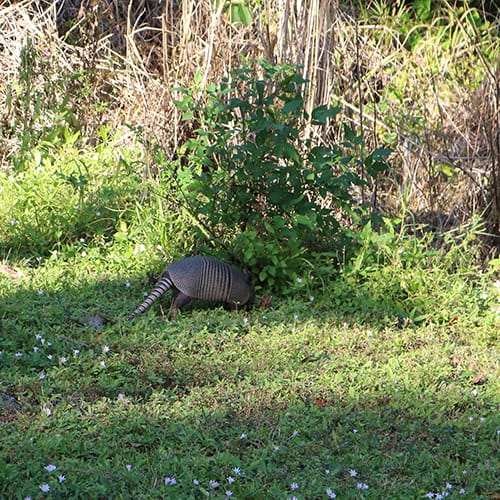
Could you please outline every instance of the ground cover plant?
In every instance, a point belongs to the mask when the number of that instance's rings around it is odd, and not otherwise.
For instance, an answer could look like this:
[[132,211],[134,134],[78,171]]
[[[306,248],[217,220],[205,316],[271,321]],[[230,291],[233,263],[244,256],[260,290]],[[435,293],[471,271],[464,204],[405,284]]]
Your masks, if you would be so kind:
[[[466,260],[471,253],[454,250],[449,260],[422,243],[393,235],[379,251],[368,250],[376,235],[367,230],[363,265],[355,261],[334,279],[327,263],[313,272],[322,281],[312,288],[307,275],[291,284],[293,299],[278,300],[269,309],[230,313],[217,309],[194,308],[170,322],[159,316],[159,306],[131,324],[124,319],[148,287],[135,277],[149,258],[139,248],[135,267],[131,269],[128,243],[117,242],[110,247],[76,241],[73,253],[68,250],[34,265],[21,260],[2,265],[1,281],[1,491],[8,498],[42,497],[219,498],[408,498],[437,497],[488,498],[495,493],[499,432],[498,407],[498,329],[499,283],[491,272],[481,273]],[[109,318],[109,324],[95,327],[85,320],[89,313]]]
[[[329,0],[309,4],[273,1],[144,3],[141,12],[102,3],[91,9],[71,1],[51,5],[26,0],[0,6],[0,281],[0,496],[7,498],[454,498],[489,499],[498,496],[500,267],[494,244],[498,225],[498,76],[498,19],[483,6],[395,2],[341,6]],[[198,302],[167,322],[168,296],[132,322],[126,320],[168,262],[202,250],[246,264],[256,273],[258,300],[253,310],[231,312]]]

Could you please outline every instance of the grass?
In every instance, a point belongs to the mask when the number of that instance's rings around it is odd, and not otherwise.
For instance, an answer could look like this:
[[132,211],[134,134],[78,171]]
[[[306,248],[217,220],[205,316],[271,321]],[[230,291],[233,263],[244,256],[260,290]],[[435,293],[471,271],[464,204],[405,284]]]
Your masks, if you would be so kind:
[[[347,268],[343,275],[323,275],[324,286],[316,290],[297,284],[293,299],[275,299],[269,309],[229,313],[217,308],[193,307],[171,322],[158,317],[159,305],[130,324],[124,320],[147,289],[125,263],[129,246],[117,243],[112,249],[95,247],[46,259],[34,267],[14,258],[4,261],[23,275],[1,273],[0,390],[3,402],[1,413],[0,489],[7,498],[43,497],[46,484],[56,498],[222,498],[232,493],[233,498],[329,498],[419,498],[431,492],[463,498],[488,498],[497,492],[496,474],[500,423],[498,417],[498,314],[495,310],[499,292],[492,274],[441,271],[433,259],[419,266],[432,284],[448,275],[448,296],[462,293],[462,302],[449,301],[447,315],[432,320],[444,293],[439,286],[428,292],[429,317],[419,325],[399,318],[400,310],[411,302],[393,306],[395,299],[387,294],[390,270],[415,283],[410,272],[396,268],[394,261],[372,266],[370,287],[356,271]],[[84,325],[88,314],[100,314],[111,322],[99,329]]]

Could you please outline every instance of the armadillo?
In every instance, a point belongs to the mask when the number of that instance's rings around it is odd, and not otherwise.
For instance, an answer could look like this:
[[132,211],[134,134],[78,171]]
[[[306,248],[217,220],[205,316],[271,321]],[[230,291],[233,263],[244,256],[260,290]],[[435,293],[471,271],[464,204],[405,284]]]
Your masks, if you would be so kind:
[[170,317],[174,316],[177,310],[189,303],[192,298],[225,303],[231,310],[252,303],[255,296],[254,290],[248,273],[238,271],[228,264],[210,257],[200,256],[194,256],[175,262],[166,268],[156,286],[147,298],[128,316],[129,321],[145,311],[169,289],[173,289],[176,296],[171,307]]

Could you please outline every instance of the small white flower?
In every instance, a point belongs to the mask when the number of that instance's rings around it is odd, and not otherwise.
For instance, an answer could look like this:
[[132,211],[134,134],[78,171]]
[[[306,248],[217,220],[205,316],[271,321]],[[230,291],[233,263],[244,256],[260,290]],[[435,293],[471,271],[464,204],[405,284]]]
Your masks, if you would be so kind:
[[327,490],[326,488],[326,493],[327,497],[332,499],[336,498],[336,495],[334,491],[330,488],[328,488]]
[[232,470],[235,475],[240,476],[243,474],[240,468],[238,467],[234,467]]
[[44,291],[40,290],[38,290],[38,294],[39,296],[43,296],[44,295]]
[[275,445],[273,448],[275,452],[280,451],[281,447],[279,445]]
[[52,412],[50,408],[43,408],[43,410],[47,416],[51,416],[52,414]]
[[86,257],[87,256],[87,252],[86,251],[82,251],[81,254],[82,257]]
[[299,316],[298,314],[294,314],[294,320],[298,320]]
[[469,422],[472,422],[474,419],[474,417],[470,416],[469,418]]
[[295,490],[299,489],[299,487],[298,483],[294,482],[292,482],[290,486],[291,490]]
[[213,489],[214,489],[218,488],[219,484],[219,482],[215,480],[210,480],[209,482],[209,486]]
[[496,280],[493,284],[493,286],[499,289],[500,289],[500,280]]
[[95,214],[97,217],[101,216],[101,212],[100,211],[96,211]]
[[61,363],[64,364],[67,362],[67,358],[63,356],[60,358]]
[[435,493],[429,492],[425,495],[424,495],[425,497],[430,499],[434,498],[434,494]]
[[44,380],[46,377],[47,376],[43,373],[40,373],[39,378],[38,376],[39,380]]
[[34,352],[37,352],[39,348],[36,346],[34,346],[33,349]]
[[82,243],[86,242],[85,241],[85,238],[82,237],[78,240]]
[[44,345],[46,341],[44,338],[41,338],[40,341],[42,345]]
[[28,496],[23,499],[25,500],[32,500],[32,497],[30,496]]
[[15,226],[15,225],[19,224],[18,223],[17,219],[13,218],[11,221],[11,225]]
[[125,395],[123,393],[119,393],[118,396],[118,400],[123,401],[125,399]]
[[240,436],[239,438],[240,440],[244,440],[247,439],[247,435],[244,431]]
[[445,488],[449,490],[453,488],[453,485],[447,482],[445,486]]
[[486,293],[482,293],[480,297],[481,299],[486,300],[488,298],[488,294]]
[[355,477],[359,474],[358,473],[356,470],[352,469],[349,470],[349,474],[351,477]]
[[36,334],[35,337],[36,340],[39,340],[43,337],[39,334]]
[[23,353],[19,352],[16,352],[15,357],[16,357],[18,358],[23,356]]
[[292,434],[292,437],[295,437],[300,433],[296,430],[294,430]]
[[298,278],[296,279],[297,283],[300,283],[298,284],[302,283],[302,279],[301,278]]
[[106,367],[106,362],[105,361],[101,361],[100,364],[102,367]]
[[143,296],[146,297],[150,294],[146,291],[144,293],[143,291]]
[[43,492],[49,492],[50,490],[50,486],[46,483],[44,484],[43,484],[38,488]]
[[464,469],[463,472],[462,470],[463,475],[467,475],[468,471]]
[[103,348],[103,352],[106,353],[108,353],[110,351],[110,347],[107,345],[106,344]]
[[235,482],[235,479],[233,477],[229,476],[227,477],[227,481],[230,485],[231,484]]
[[61,483],[65,481],[66,479],[66,477],[62,474],[61,473],[58,477],[59,482]]
[[48,357],[47,358],[50,360],[52,360],[53,356],[50,354],[46,356]]
[[480,423],[484,423],[486,419],[484,417],[480,417]]
[[478,391],[475,389],[474,388],[471,392],[473,396],[477,396],[478,395]]
[[355,428],[351,431],[354,433],[358,433],[358,429]]
[[125,285],[128,289],[129,288],[131,287],[131,283],[130,282],[126,282]]
[[225,496],[227,497],[231,497],[233,494],[231,490],[226,490],[225,492]]
[[364,490],[368,489],[370,487],[365,483],[357,483],[357,489]]
[[194,485],[197,486],[200,484],[198,480],[196,479],[194,479],[193,482]]
[[51,342],[47,342],[47,346],[50,346],[48,347],[52,346],[52,343]]
[[309,301],[311,301],[311,302],[315,300],[314,296],[309,296]]
[[51,472],[57,469],[56,465],[50,464],[46,466],[45,469],[46,470],[49,472]]
[[459,491],[460,496],[461,495],[464,495],[466,493],[466,489],[465,488],[461,488]]
[[243,318],[243,322],[244,324],[248,324],[249,321],[248,318]]
[[126,469],[130,472],[132,469],[132,465],[130,464],[126,464]]
[[80,352],[78,349],[74,349],[76,350],[73,350],[73,354],[76,356],[77,356],[81,353]]
[[169,485],[176,485],[177,483],[176,478],[172,477],[165,477],[164,482],[164,484],[168,486]]

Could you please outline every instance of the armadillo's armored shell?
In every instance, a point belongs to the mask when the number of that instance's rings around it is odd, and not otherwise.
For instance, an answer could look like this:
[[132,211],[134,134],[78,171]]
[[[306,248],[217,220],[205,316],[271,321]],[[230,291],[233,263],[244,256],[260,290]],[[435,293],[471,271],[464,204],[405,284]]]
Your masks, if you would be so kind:
[[173,263],[166,269],[166,273],[175,287],[185,295],[193,298],[211,301],[224,302],[230,305],[245,305],[252,302],[254,298],[254,290],[247,276],[225,263],[212,258],[201,256],[196,256]]
[[176,310],[189,302],[191,298],[227,303],[230,308],[234,308],[252,303],[255,297],[254,290],[248,273],[241,273],[227,264],[212,258],[196,256],[173,263],[166,269],[156,287],[144,301],[128,318],[130,320],[147,310],[154,302],[170,288],[175,289],[178,293],[172,305],[171,317]]

